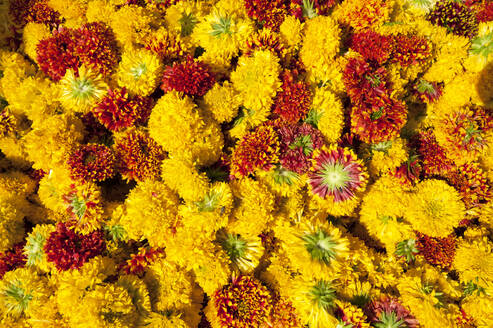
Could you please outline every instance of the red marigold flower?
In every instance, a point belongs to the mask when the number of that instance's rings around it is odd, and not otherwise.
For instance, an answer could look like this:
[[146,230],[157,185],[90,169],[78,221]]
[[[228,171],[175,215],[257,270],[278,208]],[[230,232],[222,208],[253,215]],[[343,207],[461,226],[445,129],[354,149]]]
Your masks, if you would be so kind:
[[100,230],[95,231],[85,235],[76,233],[66,225],[63,223],[58,223],[55,231],[52,232],[48,238],[44,246],[45,253],[49,262],[53,262],[59,271],[65,271],[71,269],[77,269],[90,259],[102,253],[105,248],[104,233]]
[[246,276],[240,276],[238,277],[233,277],[231,283],[216,291],[212,298],[217,310],[217,316],[222,327],[235,328],[245,328],[256,327],[265,322],[272,309],[272,298],[266,287],[262,285],[259,281],[252,277]]
[[295,307],[293,306],[291,302],[277,297],[277,299],[274,303],[271,315],[270,316],[270,321],[273,328],[299,328],[303,327],[300,319],[298,318]]
[[248,16],[258,21],[260,24],[275,31],[277,31],[284,20],[285,17],[288,12],[288,5],[289,1],[283,0],[245,0],[244,3]]
[[116,159],[111,149],[104,145],[100,144],[89,144],[85,145],[80,145],[70,156],[67,162],[70,168],[71,175],[73,179],[80,180],[86,182],[96,182],[103,181],[112,177],[115,173],[115,165]]
[[99,21],[83,25],[76,33],[77,41],[75,51],[77,55],[82,63],[105,76],[109,75],[118,62],[119,58],[118,49],[115,37],[111,29]]
[[278,34],[275,33],[268,29],[264,28],[257,33],[250,36],[246,42],[246,46],[245,55],[250,56],[257,50],[267,50],[271,51],[277,55],[282,60],[286,54],[286,50],[283,43],[280,39]]
[[173,65],[166,68],[163,76],[161,88],[164,92],[174,90],[185,93],[190,96],[196,96],[201,97],[215,84],[215,76],[210,70],[208,65],[194,60],[191,56],[188,56],[186,61],[181,63],[174,63]]
[[486,173],[482,169],[478,163],[474,162],[470,163],[467,163],[460,166],[455,170],[448,173],[447,178],[450,184],[458,191],[461,196],[463,201],[468,209],[480,206],[485,203],[491,201],[492,197],[492,191],[490,186],[491,184],[487,177]]
[[290,125],[283,125],[278,131],[281,140],[280,147],[280,162],[282,166],[291,171],[293,171],[299,174],[303,174],[307,172],[311,166],[311,159],[314,150],[322,147],[324,143],[323,136],[320,131],[316,129],[309,124],[303,123],[304,124]]
[[440,0],[435,5],[431,11],[428,14],[426,18],[432,23],[447,28],[447,30],[457,35],[465,36],[471,38],[477,34],[478,30],[478,23],[474,12],[463,3],[453,0]]
[[26,263],[27,256],[25,255],[23,251],[26,242],[25,240],[21,242],[14,245],[13,248],[4,252],[0,253],[0,279],[2,279],[6,272],[12,271],[18,268],[24,267]]
[[136,96],[130,96],[125,88],[109,90],[107,94],[92,110],[94,114],[103,125],[108,129],[112,131],[118,131],[136,124],[145,124],[147,121],[151,112],[152,103],[152,99],[148,97]]
[[30,22],[42,23],[48,25],[53,28],[58,26],[61,22],[60,14],[49,6],[47,0],[14,0],[9,2],[9,13],[15,24],[22,28],[26,24]]
[[161,169],[161,163],[165,156],[164,151],[160,145],[145,132],[138,130],[131,130],[118,137],[114,145],[114,149],[116,156],[118,169],[124,179],[141,181],[147,179],[155,179],[159,177]]
[[288,123],[296,123],[306,117],[310,108],[312,95],[308,84],[302,81],[296,81],[294,76],[290,71],[285,71],[282,75],[282,90],[277,93],[273,106],[273,112],[278,115],[282,119]]
[[144,273],[146,268],[159,258],[163,254],[163,250],[159,249],[155,249],[151,247],[141,247],[136,254],[131,254],[131,258],[124,263],[121,268],[126,274],[132,274],[139,275]]
[[347,89],[347,92],[353,104],[363,103],[371,100],[378,99],[380,96],[390,94],[390,86],[387,77],[387,73],[385,67],[379,67],[375,68],[363,59],[359,58],[350,58],[346,66],[343,75],[343,81]]
[[422,170],[422,168],[418,159],[418,156],[414,155],[411,155],[406,162],[397,168],[392,173],[392,175],[398,178],[399,183],[406,186],[410,186],[414,185],[419,181]]
[[484,0],[481,2],[481,6],[477,9],[477,12],[476,17],[479,22],[486,22],[493,21],[493,2],[492,2],[488,0]]
[[338,2],[335,0],[291,0],[290,9],[291,14],[297,18],[301,21],[303,21],[308,18],[309,19],[319,15],[328,16],[330,9]]
[[460,307],[460,311],[456,318],[456,323],[459,328],[475,328],[477,327],[473,318],[469,315],[461,308]]
[[334,197],[334,202],[338,202],[350,199],[355,197],[355,193],[366,186],[368,175],[362,162],[357,157],[353,151],[347,148],[333,147],[329,148],[323,147],[314,151],[312,162],[312,166],[308,174],[309,182],[313,193],[317,194],[324,199],[329,195]]
[[412,90],[414,95],[418,97],[419,99],[425,103],[434,103],[440,98],[443,93],[443,86],[435,82],[430,82],[423,79],[419,79],[413,86]]
[[423,256],[427,262],[444,270],[449,270],[450,267],[454,259],[456,246],[456,240],[453,235],[443,238],[435,237],[431,237],[416,231],[417,240],[416,241],[416,247],[419,251],[419,255]]
[[157,55],[165,62],[171,62],[177,59],[181,58],[185,55],[184,46],[181,41],[173,36],[172,34],[165,30],[159,30],[163,33],[158,33],[150,34],[145,38],[144,43],[144,47],[148,50]]
[[390,140],[398,136],[400,131],[407,121],[407,109],[405,103],[385,95],[374,99],[372,101],[357,105],[353,105],[351,112],[351,124],[352,132],[358,135],[361,140],[367,143],[377,143]]
[[419,64],[424,62],[431,57],[431,46],[430,42],[426,38],[414,35],[407,35],[399,34],[394,37],[394,51],[392,55],[392,61],[400,63],[403,66],[407,66]]
[[374,61],[380,65],[388,61],[393,51],[394,43],[392,38],[388,36],[381,35],[371,30],[368,30],[357,33],[352,36],[350,44],[351,48],[360,54],[367,60]]
[[40,41],[37,46],[37,61],[41,70],[53,80],[58,81],[63,77],[68,69],[72,69],[76,72],[81,63],[80,60],[75,51],[76,47],[76,39],[74,30],[61,27],[59,29],[52,32],[53,36]]
[[423,172],[426,178],[436,175],[444,175],[453,168],[453,163],[446,155],[445,151],[438,143],[432,130],[427,130],[420,133],[412,138],[411,145],[416,150],[423,167]]
[[278,161],[279,153],[279,140],[278,136],[272,127],[267,125],[263,125],[258,127],[253,131],[244,136],[234,150],[231,159],[231,175],[238,177],[245,176],[252,173],[257,169],[262,169],[267,170]]
[[413,316],[409,310],[399,303],[398,299],[394,298],[387,297],[383,297],[378,300],[374,300],[366,306],[365,305],[364,311],[369,321],[374,324],[386,322],[388,326],[393,327],[402,320],[405,327],[412,328],[417,328],[419,324],[418,320]]

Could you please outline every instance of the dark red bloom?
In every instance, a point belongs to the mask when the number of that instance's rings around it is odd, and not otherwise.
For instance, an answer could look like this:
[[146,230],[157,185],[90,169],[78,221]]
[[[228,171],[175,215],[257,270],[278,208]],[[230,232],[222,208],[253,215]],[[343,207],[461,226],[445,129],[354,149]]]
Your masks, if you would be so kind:
[[5,273],[25,266],[26,260],[27,258],[23,251],[25,243],[25,240],[21,242],[14,245],[13,248],[2,253],[0,253],[0,279],[2,279]]
[[171,33],[162,31],[164,32],[157,34],[151,34],[144,39],[144,47],[160,57],[166,63],[170,62],[183,58],[186,53],[182,41],[178,39]]
[[416,231],[417,240],[416,243],[416,247],[419,251],[419,255],[423,256],[427,262],[442,269],[447,270],[449,269],[454,259],[456,246],[456,240],[453,235],[443,238],[435,237],[431,237]]
[[310,108],[312,95],[308,84],[302,81],[296,81],[294,76],[291,72],[285,71],[282,75],[282,90],[278,92],[273,104],[273,112],[278,115],[283,120],[289,123],[293,124],[305,118],[308,113]]
[[144,273],[146,268],[154,262],[158,258],[163,254],[163,250],[159,249],[149,248],[143,247],[135,254],[131,254],[130,259],[123,264],[121,269],[127,274],[133,274],[138,275]]
[[213,86],[216,80],[214,75],[210,70],[208,65],[194,60],[190,55],[185,62],[179,63],[174,63],[173,66],[168,66],[165,71],[162,81],[161,88],[164,92],[174,90],[185,93],[190,96],[196,96],[201,97]]
[[46,242],[44,248],[45,253],[49,262],[53,262],[59,271],[65,271],[71,269],[77,269],[90,259],[101,254],[105,248],[104,233],[100,230],[95,231],[85,235],[76,233],[66,225],[63,223],[58,223],[55,231],[51,233]]
[[352,36],[350,44],[351,48],[362,55],[366,60],[374,61],[380,65],[388,61],[390,57],[393,52],[394,43],[392,38],[388,36],[381,35],[371,30],[359,32]]
[[455,170],[451,171],[447,174],[447,180],[459,193],[463,201],[468,209],[479,206],[492,200],[492,196],[491,183],[488,179],[486,174],[477,162],[470,162],[472,163],[467,163],[460,166]]
[[130,96],[125,88],[120,89],[108,90],[107,94],[92,110],[92,111],[99,121],[108,129],[112,131],[119,131],[130,126],[140,124],[145,124],[147,121],[151,112],[152,103],[152,99],[148,97],[136,96]]
[[63,77],[68,69],[72,69],[76,70],[81,64],[80,59],[76,53],[76,38],[74,30],[61,27],[57,30],[54,30],[52,36],[40,41],[37,46],[37,61],[41,70],[53,80],[58,81]]
[[293,15],[301,21],[303,21],[308,18],[312,18],[318,15],[322,15],[324,16],[328,15],[330,10],[337,2],[336,0],[308,0],[310,1],[302,0],[291,0],[290,9],[291,14]]
[[427,130],[420,133],[412,138],[411,142],[411,146],[416,150],[423,167],[423,172],[426,178],[435,175],[445,175],[448,171],[452,169],[453,163],[446,155],[445,151],[437,142],[433,131]]
[[391,174],[396,177],[401,184],[407,186],[413,185],[418,182],[422,171],[422,168],[418,159],[418,156],[413,155],[408,158],[408,160],[397,168],[396,167],[395,171]]
[[245,55],[250,56],[257,50],[267,50],[271,51],[277,55],[281,59],[285,57],[286,50],[283,43],[277,34],[268,29],[263,29],[255,34],[251,35],[249,39],[248,38],[246,42],[246,46]]
[[471,38],[477,34],[478,30],[478,24],[475,13],[463,3],[455,0],[440,0],[435,5],[431,11],[428,14],[426,18],[432,23],[447,28],[447,30],[457,35],[465,36]]
[[423,63],[431,57],[431,46],[430,41],[423,37],[412,35],[407,35],[399,34],[394,37],[394,51],[392,57],[392,61],[400,63],[403,66],[408,66]]
[[271,29],[277,31],[284,20],[285,16],[288,12],[288,5],[289,1],[283,0],[245,0],[244,2],[245,6],[248,16],[258,21],[262,25]]
[[443,86],[435,82],[430,82],[423,79],[419,79],[413,86],[412,93],[425,103],[431,103],[436,102],[440,98],[443,93]]
[[477,10],[477,12],[476,17],[479,22],[486,22],[493,21],[493,2],[489,0],[483,0],[481,5]]
[[405,326],[409,328],[415,328],[419,326],[418,320],[413,316],[409,310],[399,303],[398,299],[394,298],[386,297],[382,297],[381,299],[373,301],[366,306],[365,305],[364,311],[369,321],[373,324],[380,323],[385,315],[387,324],[390,318],[394,323],[402,320]]
[[21,27],[30,22],[34,22],[48,25],[53,28],[58,26],[61,22],[60,14],[49,6],[47,0],[14,0],[9,2],[9,13],[12,18],[14,23],[20,27]]
[[313,151],[322,147],[324,143],[323,136],[320,131],[316,129],[309,124],[303,123],[304,124],[290,125],[283,125],[278,131],[281,140],[280,147],[280,162],[284,168],[299,174],[307,173],[311,165],[311,161]]
[[160,145],[146,133],[138,130],[129,131],[117,139],[113,147],[116,155],[118,169],[124,179],[141,181],[147,179],[156,179],[160,174],[162,161],[165,157],[164,151]]
[[69,166],[72,178],[86,182],[96,182],[103,181],[114,176],[115,172],[115,165],[116,159],[111,149],[104,145],[99,144],[80,145],[69,157],[67,163]]

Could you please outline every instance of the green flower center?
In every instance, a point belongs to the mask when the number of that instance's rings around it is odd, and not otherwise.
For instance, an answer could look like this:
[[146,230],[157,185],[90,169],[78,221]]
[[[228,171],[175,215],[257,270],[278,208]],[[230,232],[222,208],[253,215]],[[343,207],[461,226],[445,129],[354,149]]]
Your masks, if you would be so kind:
[[336,258],[336,250],[337,242],[334,241],[333,237],[322,230],[318,229],[317,231],[311,234],[307,234],[300,238],[305,242],[305,247],[310,254],[313,260],[319,261],[324,263],[328,265],[332,260]]
[[305,118],[305,123],[307,123],[311,125],[316,128],[318,127],[318,124],[320,120],[323,115],[323,111],[314,109],[311,109],[308,114],[306,120]]
[[232,262],[236,262],[240,259],[244,257],[247,250],[247,242],[241,238],[241,236],[237,234],[233,234],[227,233],[226,238],[221,241],[221,245],[224,250]]
[[6,303],[7,311],[18,315],[22,314],[28,308],[29,304],[33,297],[33,296],[29,294],[21,287],[21,283],[18,281],[13,282],[15,283],[10,283],[7,288],[3,293],[6,299]]
[[371,147],[371,151],[376,151],[388,153],[388,151],[392,146],[392,141],[384,141],[376,144],[372,144]]
[[147,67],[146,63],[140,63],[140,64],[130,69],[131,74],[133,75],[134,79],[138,79],[147,72]]
[[299,180],[299,175],[295,172],[293,172],[284,168],[280,166],[277,166],[273,171],[272,175],[275,183],[280,185],[284,185],[285,184],[290,186],[294,184],[295,181]]
[[33,266],[42,261],[42,259],[44,254],[43,247],[46,240],[41,233],[38,232],[33,235],[29,236],[29,237],[25,246],[24,249],[27,256],[27,266]]
[[71,85],[72,89],[71,90],[71,94],[72,98],[85,100],[91,98],[95,93],[96,89],[94,85],[90,79],[86,78],[77,78],[73,80]]
[[211,24],[211,28],[210,35],[215,36],[213,37],[219,38],[223,35],[225,34],[230,35],[232,34],[231,29],[231,18],[229,17],[219,17],[219,18],[216,22]]
[[471,41],[471,46],[470,53],[474,55],[480,55],[486,58],[490,55],[489,54],[493,51],[493,32],[489,33],[489,34],[479,37],[476,38]]
[[304,135],[296,138],[294,142],[289,145],[289,148],[292,149],[302,148],[303,152],[306,156],[310,155],[313,151],[313,146],[312,139],[311,135]]
[[409,262],[413,261],[415,258],[414,254],[420,253],[419,252],[419,251],[416,247],[416,241],[413,239],[408,239],[410,240],[405,240],[396,244],[396,255],[406,257],[406,261]]
[[350,180],[349,172],[346,171],[341,163],[327,163],[323,164],[322,168],[318,174],[322,178],[322,182],[324,186],[326,186],[329,190],[334,191],[338,189],[342,189]]
[[310,0],[303,0],[302,7],[302,9],[303,17],[311,19],[317,16],[317,13],[315,8],[314,5],[315,2]]
[[221,196],[221,194],[217,192],[208,192],[200,202],[195,203],[197,207],[200,212],[211,212],[215,210],[220,200]]
[[403,319],[398,319],[396,313],[392,311],[388,313],[387,312],[383,312],[381,313],[379,318],[379,322],[375,324],[375,328],[403,328],[408,326],[405,324]]
[[80,219],[83,217],[87,208],[87,206],[84,199],[80,199],[76,196],[74,196],[71,203],[72,209],[73,207],[72,212]]
[[329,282],[324,280],[320,280],[310,289],[309,293],[312,303],[316,305],[327,312],[334,306],[334,301],[336,296],[335,291],[332,287],[332,284]]
[[190,14],[183,13],[181,18],[180,18],[179,22],[181,26],[181,31],[180,35],[183,37],[190,35],[192,33],[195,26],[198,22],[197,18],[192,14],[194,13],[188,13]]
[[105,227],[105,229],[108,233],[110,237],[111,237],[113,241],[124,240],[126,236],[126,232],[123,226],[117,224],[110,227],[108,226]]

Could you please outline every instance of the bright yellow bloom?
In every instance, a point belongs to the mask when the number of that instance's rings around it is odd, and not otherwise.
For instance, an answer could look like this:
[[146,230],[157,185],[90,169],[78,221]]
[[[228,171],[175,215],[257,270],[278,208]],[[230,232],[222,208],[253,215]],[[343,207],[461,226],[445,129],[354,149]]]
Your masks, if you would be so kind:
[[432,237],[446,237],[453,232],[453,228],[458,226],[459,222],[464,219],[465,211],[465,207],[457,191],[442,180],[429,179],[424,181],[417,185],[414,191],[409,195],[407,209],[404,214],[407,221],[411,223],[412,227],[418,231]]
[[40,41],[51,36],[49,28],[45,25],[40,23],[30,22],[23,28],[23,35],[24,51],[33,61],[37,62],[37,56],[36,47],[39,42]]
[[461,241],[458,245],[454,259],[453,267],[459,274],[460,281],[467,283],[471,281],[478,284],[478,285],[485,286],[493,283],[493,256],[490,243],[486,240],[476,240],[471,242]]
[[229,258],[233,269],[238,272],[248,273],[253,271],[258,266],[260,259],[264,252],[263,246],[259,237],[253,237],[245,238],[238,234],[229,232],[225,230],[218,231],[217,243],[221,246],[223,250]]
[[212,89],[208,91],[204,97],[203,104],[203,108],[209,111],[218,123],[229,122],[237,115],[239,107],[241,102],[235,90],[230,82],[226,81],[221,85],[218,83],[215,84]]
[[464,299],[461,304],[461,308],[470,316],[474,319],[475,327],[482,328],[487,328],[493,326],[493,296],[489,295],[472,295]]
[[162,165],[162,177],[165,182],[172,190],[176,192],[186,201],[192,202],[199,201],[206,193],[209,187],[209,181],[205,173],[199,173],[197,168],[186,161],[174,158],[164,159]]
[[408,159],[406,143],[403,139],[398,137],[397,139],[382,142],[375,144],[367,145],[364,156],[369,160],[369,170],[371,174],[377,176],[384,173],[387,173],[395,169]]
[[279,29],[279,34],[284,44],[289,48],[293,49],[298,49],[301,43],[302,39],[302,34],[303,24],[298,19],[293,16],[287,16],[284,20]]
[[116,8],[107,0],[93,0],[88,3],[87,7],[86,16],[88,22],[103,22],[109,25],[111,22],[111,17],[115,14]]
[[2,219],[0,225],[0,252],[3,252],[11,248],[15,244],[23,240],[24,230],[24,225],[23,220],[24,214],[7,202],[3,201],[0,204],[0,212]]
[[266,109],[268,110],[273,103],[273,99],[277,92],[281,84],[279,77],[280,69],[279,60],[271,51],[256,51],[252,57],[240,56],[236,70],[231,73],[231,81],[234,87],[239,93],[239,97],[243,106],[248,110],[255,112],[260,112]]
[[117,78],[119,86],[127,88],[131,93],[143,96],[148,96],[156,89],[159,84],[163,68],[158,56],[144,49],[138,50],[130,50],[123,52],[122,59],[118,67]]
[[334,93],[324,88],[316,88],[308,117],[305,121],[317,126],[326,139],[327,143],[334,143],[340,137],[344,123],[344,115],[342,102]]
[[115,12],[111,15],[109,24],[115,35],[117,40],[125,51],[129,51],[133,49],[144,40],[144,36],[151,32],[151,26],[159,25],[159,20],[161,19],[157,14],[146,8],[135,5],[122,5],[119,10]]
[[65,20],[64,24],[66,27],[73,28],[79,27],[86,22],[85,18],[85,14],[87,7],[88,0],[76,0],[68,2],[63,0],[48,0],[47,3],[50,7],[57,11]]
[[53,225],[39,224],[33,228],[32,232],[27,235],[26,240],[26,244],[24,247],[24,253],[27,257],[26,262],[27,267],[34,267],[44,272],[48,272],[54,269],[54,263],[48,262],[45,254],[43,248],[49,236],[57,228]]

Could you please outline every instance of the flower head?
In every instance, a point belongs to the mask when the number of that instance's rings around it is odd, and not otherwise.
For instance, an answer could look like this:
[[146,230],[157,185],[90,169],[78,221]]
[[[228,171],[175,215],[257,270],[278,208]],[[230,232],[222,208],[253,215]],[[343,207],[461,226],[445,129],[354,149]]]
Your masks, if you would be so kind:
[[384,328],[390,327],[395,328],[402,328],[406,327],[411,328],[415,328],[418,326],[418,322],[407,308],[404,307],[397,299],[384,296],[377,300],[373,301],[364,308],[365,312],[368,317],[369,321],[375,325],[375,327]]
[[338,202],[354,198],[356,193],[365,187],[368,176],[361,160],[358,160],[354,152],[346,148],[331,147],[331,148],[323,147],[314,153],[312,162],[312,166],[309,173],[309,182],[313,193],[318,195],[322,198],[329,196],[333,197],[335,202]]
[[94,257],[101,254],[105,247],[104,235],[102,231],[98,230],[85,235],[79,234],[75,232],[66,225],[62,223],[58,223],[55,231],[51,233],[44,246],[45,253],[49,262],[53,262],[59,271],[63,271],[80,268],[85,262]]
[[438,144],[435,136],[432,130],[427,130],[420,133],[412,139],[412,145],[416,149],[423,166],[423,171],[425,176],[442,175],[452,169],[452,161],[447,157],[445,149]]
[[471,38],[477,33],[478,25],[474,12],[463,3],[452,0],[440,0],[435,5],[432,10],[428,13],[427,18],[431,23],[447,28],[448,31],[457,35],[465,36]]
[[444,238],[436,237],[430,237],[426,235],[419,232],[416,232],[417,237],[416,246],[419,251],[419,254],[423,256],[427,262],[431,264],[439,267],[445,270],[449,269],[453,261],[455,253],[456,245],[456,240],[454,236],[448,236]]
[[14,244],[13,248],[4,252],[0,253],[0,279],[2,279],[5,273],[16,269],[17,268],[21,268],[25,266],[27,257],[23,252],[24,242]]
[[119,64],[117,74],[118,83],[120,87],[126,87],[130,93],[142,96],[149,96],[156,88],[158,86],[162,71],[162,66],[158,56],[147,50],[142,49],[140,50],[123,52],[122,59]]
[[424,62],[429,59],[432,55],[432,47],[430,41],[423,37],[413,35],[409,35],[397,34],[393,39],[395,46],[394,51],[392,55],[392,61],[400,63],[403,66],[407,66],[411,65],[420,64]]
[[270,28],[274,30],[278,30],[285,17],[288,12],[288,2],[283,0],[276,0],[272,1],[266,0],[244,0],[246,10],[249,17],[256,19],[259,22],[263,23],[263,26]]
[[86,234],[99,229],[102,220],[103,212],[100,193],[97,187],[91,183],[85,183],[87,184],[78,185],[72,184],[68,192],[61,197],[65,203],[66,210],[69,215],[69,221],[72,229],[79,233]]
[[98,144],[88,144],[86,145],[82,145],[75,150],[70,156],[67,162],[70,167],[71,173],[73,178],[87,182],[92,182],[103,181],[113,176],[115,172],[115,157],[111,149],[104,145]]
[[351,40],[351,48],[352,48],[363,56],[367,60],[374,61],[380,65],[381,65],[388,61],[392,55],[394,43],[392,38],[385,35],[381,35],[377,33],[372,30],[366,30],[355,33],[352,37]]
[[200,97],[204,96],[209,89],[211,89],[215,82],[215,77],[206,64],[194,60],[190,55],[185,62],[179,63],[175,62],[172,66],[168,66],[165,70],[162,80],[161,89],[166,92],[173,90],[180,92],[182,92],[187,95]]
[[461,196],[463,201],[468,209],[480,206],[482,206],[493,198],[493,192],[486,174],[477,162],[473,162],[461,165],[455,171],[451,171],[447,176],[448,180],[458,191]]
[[260,258],[263,254],[263,249],[260,238],[243,237],[238,234],[231,233],[221,230],[218,234],[218,242],[226,253],[230,260],[236,270],[240,270],[242,272],[250,272],[254,270],[259,263]]
[[311,104],[311,93],[308,84],[302,81],[296,81],[296,77],[291,72],[287,71],[282,76],[282,80],[283,82],[281,86],[282,90],[278,92],[274,101],[273,112],[278,115],[282,120],[292,124],[296,123],[300,120],[304,120],[307,115]]

